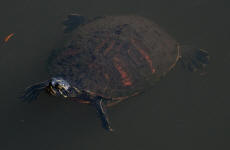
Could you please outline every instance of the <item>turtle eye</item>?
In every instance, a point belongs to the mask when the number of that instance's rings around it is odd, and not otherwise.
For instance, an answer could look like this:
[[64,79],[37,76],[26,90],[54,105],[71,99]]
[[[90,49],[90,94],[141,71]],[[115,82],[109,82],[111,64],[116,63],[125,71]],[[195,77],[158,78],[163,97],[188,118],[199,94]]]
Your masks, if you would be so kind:
[[61,89],[64,87],[60,86],[62,85],[57,83],[55,84],[55,88],[60,90]]
[[59,84],[57,83],[53,86],[58,89],[59,88]]

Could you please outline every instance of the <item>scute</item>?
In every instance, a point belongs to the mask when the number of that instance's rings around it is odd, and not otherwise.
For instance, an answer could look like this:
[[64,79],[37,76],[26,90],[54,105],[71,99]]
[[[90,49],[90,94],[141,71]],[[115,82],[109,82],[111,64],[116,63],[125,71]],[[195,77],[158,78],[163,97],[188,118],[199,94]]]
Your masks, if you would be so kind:
[[50,61],[50,72],[51,76],[61,76],[67,79],[76,87],[94,92],[107,97],[118,97],[130,95],[143,90],[150,85],[154,84],[162,76],[168,72],[173,64],[177,61],[178,53],[178,43],[172,38],[157,25],[145,18],[138,16],[107,16],[81,26],[74,30],[70,39],[64,47],[59,51],[53,53],[53,56]]

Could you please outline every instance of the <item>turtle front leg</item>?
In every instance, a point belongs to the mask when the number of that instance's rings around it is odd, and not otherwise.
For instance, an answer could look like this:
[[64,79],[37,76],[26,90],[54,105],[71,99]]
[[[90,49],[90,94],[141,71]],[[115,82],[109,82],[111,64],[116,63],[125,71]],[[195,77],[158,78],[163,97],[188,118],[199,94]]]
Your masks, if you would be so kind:
[[49,80],[47,81],[42,82],[38,83],[37,83],[25,89],[25,90],[22,96],[20,96],[20,100],[21,99],[24,101],[30,102],[37,99],[38,95],[48,87],[50,81]]
[[100,118],[101,118],[102,124],[103,127],[107,130],[111,132],[114,130],[111,128],[107,113],[106,112],[106,107],[104,103],[104,99],[102,97],[98,97],[98,99],[97,97],[95,103],[92,104],[96,107],[96,108]]

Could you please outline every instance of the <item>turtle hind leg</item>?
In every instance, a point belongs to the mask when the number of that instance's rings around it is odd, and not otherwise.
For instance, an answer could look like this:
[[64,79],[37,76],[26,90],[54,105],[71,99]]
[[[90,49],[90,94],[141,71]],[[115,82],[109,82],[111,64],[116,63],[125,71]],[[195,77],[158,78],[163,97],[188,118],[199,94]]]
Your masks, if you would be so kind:
[[205,72],[206,67],[209,62],[210,57],[207,51],[202,49],[197,48],[192,46],[181,46],[181,60],[183,67],[189,70],[190,71],[195,72],[199,72],[201,74],[205,73],[206,71]]
[[66,19],[62,22],[65,27],[64,30],[65,33],[68,33],[72,31],[78,27],[80,25],[86,22],[86,18],[85,17],[78,14],[69,14]]

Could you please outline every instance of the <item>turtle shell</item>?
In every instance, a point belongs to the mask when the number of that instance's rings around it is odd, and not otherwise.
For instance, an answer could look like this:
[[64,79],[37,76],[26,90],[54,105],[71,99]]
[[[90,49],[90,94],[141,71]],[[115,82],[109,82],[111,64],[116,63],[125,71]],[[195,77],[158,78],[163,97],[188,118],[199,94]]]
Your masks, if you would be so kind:
[[88,90],[103,96],[112,98],[119,97],[128,96],[144,90],[151,85],[152,85],[168,72],[175,64],[179,56],[179,50],[177,42],[165,32],[155,23],[143,17],[137,16],[107,16],[95,20],[85,24],[81,25],[71,33],[71,37],[67,41],[65,45],[57,51],[54,51],[50,59],[49,70],[51,76],[60,76],[69,81],[72,85],[84,90]]

